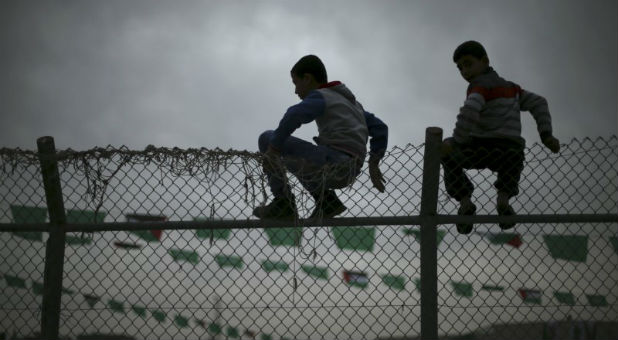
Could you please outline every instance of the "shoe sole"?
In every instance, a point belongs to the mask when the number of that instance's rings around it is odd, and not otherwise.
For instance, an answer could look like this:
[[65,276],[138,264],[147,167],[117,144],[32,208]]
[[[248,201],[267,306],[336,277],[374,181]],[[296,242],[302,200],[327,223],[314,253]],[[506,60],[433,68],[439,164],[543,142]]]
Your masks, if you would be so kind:
[[[497,206],[498,215],[501,216],[510,216],[515,215],[514,209],[510,205],[500,206],[501,205]],[[513,228],[516,224],[517,223],[499,223],[499,227],[503,230],[508,230]]]
[[[461,224],[456,224],[457,231],[461,234],[469,234],[472,232],[473,228],[473,224],[463,224],[459,223]],[[474,216],[476,212],[476,206],[472,205],[471,205],[469,209],[462,211],[458,211],[458,215],[461,216]]]

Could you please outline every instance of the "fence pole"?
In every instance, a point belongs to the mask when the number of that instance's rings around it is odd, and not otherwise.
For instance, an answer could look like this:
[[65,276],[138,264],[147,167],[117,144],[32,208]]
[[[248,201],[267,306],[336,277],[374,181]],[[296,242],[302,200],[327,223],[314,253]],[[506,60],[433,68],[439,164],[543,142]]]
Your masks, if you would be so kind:
[[437,225],[435,219],[430,218],[437,215],[437,202],[439,185],[440,163],[440,148],[442,141],[442,129],[435,127],[428,127],[426,131],[425,146],[423,166],[423,176],[420,213],[421,219],[420,235],[421,257],[421,339],[438,339],[438,332],[437,285]]
[[50,222],[49,237],[47,241],[44,274],[44,283],[41,325],[42,337],[48,339],[57,339],[59,334],[59,322],[63,269],[65,237],[64,225],[66,221],[60,179],[57,162],[54,158],[56,152],[53,137],[46,136],[37,139],[38,150]]

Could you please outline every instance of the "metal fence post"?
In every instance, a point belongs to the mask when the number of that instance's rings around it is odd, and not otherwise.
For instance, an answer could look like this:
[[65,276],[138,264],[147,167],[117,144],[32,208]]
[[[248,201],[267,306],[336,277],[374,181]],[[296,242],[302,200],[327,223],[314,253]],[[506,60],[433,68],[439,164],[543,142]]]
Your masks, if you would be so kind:
[[437,233],[435,217],[437,212],[437,202],[439,185],[440,163],[440,148],[442,141],[442,129],[435,127],[428,127],[426,131],[424,159],[423,164],[423,177],[420,215],[421,219],[420,235],[421,257],[421,339],[438,339],[437,284]]
[[50,222],[49,237],[47,241],[44,274],[44,283],[41,324],[42,337],[48,339],[57,339],[59,334],[59,321],[63,272],[65,234],[64,225],[66,221],[61,185],[57,162],[54,158],[56,152],[53,137],[46,136],[37,139],[38,150]]

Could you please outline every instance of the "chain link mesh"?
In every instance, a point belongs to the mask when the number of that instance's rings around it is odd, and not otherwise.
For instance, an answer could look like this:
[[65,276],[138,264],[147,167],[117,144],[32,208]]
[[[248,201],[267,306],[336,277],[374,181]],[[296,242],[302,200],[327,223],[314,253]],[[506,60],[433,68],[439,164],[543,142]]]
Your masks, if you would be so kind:
[[[123,334],[138,338],[233,338],[280,339],[405,338],[420,336],[420,235],[416,226],[307,227],[292,221],[287,229],[243,229],[82,232],[67,232],[60,330],[61,336],[74,338],[86,334]],[[440,337],[500,337],[535,338],[584,330],[602,336],[618,317],[618,231],[615,223],[522,224],[504,232],[494,224],[478,224],[470,235],[460,235],[452,224],[438,226],[438,308]],[[155,148],[150,146],[144,152],[109,147],[80,152],[68,150],[57,153],[68,223],[228,220],[249,220],[253,208],[271,200],[259,154],[242,151]],[[556,156],[537,144],[525,149],[525,159],[517,196],[510,201],[517,214],[616,214],[618,203],[617,138],[573,140]],[[0,231],[0,334],[27,336],[39,333],[46,233],[23,234]],[[351,187],[336,192],[347,208],[342,217],[418,216],[420,211],[424,146],[406,145],[390,150],[379,165],[388,181],[384,195],[372,189],[366,166]],[[0,223],[47,223],[45,197],[36,152],[1,149]],[[467,174],[475,188],[472,197],[479,215],[495,214],[495,174],[488,170],[467,170]],[[292,175],[289,179],[301,218],[310,215],[315,202]],[[448,196],[441,178],[437,213],[456,216],[459,203]]]

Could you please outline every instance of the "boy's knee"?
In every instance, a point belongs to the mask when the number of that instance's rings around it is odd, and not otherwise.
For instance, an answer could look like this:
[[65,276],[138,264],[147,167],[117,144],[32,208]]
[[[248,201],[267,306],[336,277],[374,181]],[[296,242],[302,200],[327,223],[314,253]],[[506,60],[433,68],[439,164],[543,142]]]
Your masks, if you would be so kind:
[[266,152],[267,149],[270,142],[271,137],[274,132],[273,130],[266,130],[259,136],[258,143],[259,149],[261,153]]

